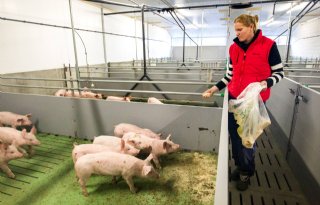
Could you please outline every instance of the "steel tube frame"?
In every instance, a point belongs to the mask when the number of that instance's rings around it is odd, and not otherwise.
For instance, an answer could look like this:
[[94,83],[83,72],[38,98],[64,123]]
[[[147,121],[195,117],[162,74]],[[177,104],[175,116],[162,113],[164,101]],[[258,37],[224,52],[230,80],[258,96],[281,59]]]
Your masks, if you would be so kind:
[[77,87],[79,90],[80,86],[79,81],[78,81],[80,78],[80,74],[78,64],[77,50],[76,43],[75,34],[75,30],[73,20],[72,9],[72,5],[71,0],[69,0],[69,5],[70,15],[72,30],[73,43],[74,47],[75,63],[76,75],[77,79],[76,80]]
[[[126,92],[130,91],[132,93],[145,93],[160,94],[164,95],[165,94],[184,95],[196,95],[201,96],[202,94],[203,93],[186,92],[182,92],[164,91],[152,91],[138,90],[134,90],[116,89],[101,89],[93,88],[89,90],[97,91],[101,91],[116,92]],[[28,88],[53,89],[57,90],[58,89],[66,89],[63,87],[52,87],[34,86],[19,85],[5,84],[0,84],[1,86],[12,87],[19,87]],[[213,95],[216,96],[223,97],[223,95],[217,93]],[[70,90],[80,90],[76,88],[71,88],[73,89],[67,89]],[[84,89],[79,89],[82,90]]]
[[[152,81],[152,80],[147,74],[146,58],[145,37],[145,32],[144,17],[144,13],[145,5],[143,5],[141,9],[142,23],[142,32],[143,50],[143,66],[144,72],[143,76],[139,79],[139,82],[143,80],[145,77],[148,81]],[[161,91],[161,89],[154,83],[151,84],[159,91]],[[130,89],[131,91],[133,90],[137,87],[139,83],[137,83]],[[165,93],[161,93],[166,99],[170,99]],[[127,96],[126,97],[130,95],[130,92],[127,92],[125,96]]]

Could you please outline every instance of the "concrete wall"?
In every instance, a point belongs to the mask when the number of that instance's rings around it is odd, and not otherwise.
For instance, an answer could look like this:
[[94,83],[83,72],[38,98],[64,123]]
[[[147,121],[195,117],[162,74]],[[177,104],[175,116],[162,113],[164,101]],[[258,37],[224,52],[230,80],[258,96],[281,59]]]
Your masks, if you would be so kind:
[[93,139],[94,136],[103,135],[113,135],[114,126],[119,123],[125,122],[135,124],[141,127],[148,128],[158,133],[161,132],[165,136],[172,134],[173,141],[181,145],[183,149],[209,151],[217,151],[219,146],[220,126],[220,121],[222,112],[222,108],[214,108],[176,105],[159,105],[143,103],[112,102],[103,100],[85,99],[65,98],[50,96],[46,96],[22,94],[0,93],[0,110],[24,114],[25,113],[32,113],[32,121],[36,124],[39,131],[40,132],[71,136],[76,136],[82,138]]
[[[310,201],[314,202],[320,200],[320,173],[319,154],[320,141],[319,137],[320,129],[319,123],[320,111],[319,109],[320,93],[305,87],[304,87],[293,81],[286,78],[272,89],[272,95],[270,99],[267,103],[267,106],[272,116],[274,124],[279,125],[281,129],[276,129],[277,126],[271,125],[274,130],[275,135],[285,155],[287,154],[288,158],[288,163],[299,180],[301,185]],[[297,106],[296,120],[295,124],[292,124],[292,120],[294,115],[295,95],[292,91],[296,93],[298,89],[300,89],[302,98]],[[288,149],[288,145],[289,139],[291,140],[289,151]]]

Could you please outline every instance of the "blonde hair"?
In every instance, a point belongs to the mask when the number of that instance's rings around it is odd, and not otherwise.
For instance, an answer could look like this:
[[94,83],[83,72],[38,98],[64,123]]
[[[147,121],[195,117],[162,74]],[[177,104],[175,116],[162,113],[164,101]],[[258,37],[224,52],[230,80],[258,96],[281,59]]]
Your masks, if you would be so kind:
[[253,25],[254,34],[257,30],[257,26],[259,18],[257,15],[253,16],[246,14],[241,14],[241,15],[237,17],[234,21],[234,23],[237,23],[238,22],[243,24],[244,26],[249,27],[251,25]]

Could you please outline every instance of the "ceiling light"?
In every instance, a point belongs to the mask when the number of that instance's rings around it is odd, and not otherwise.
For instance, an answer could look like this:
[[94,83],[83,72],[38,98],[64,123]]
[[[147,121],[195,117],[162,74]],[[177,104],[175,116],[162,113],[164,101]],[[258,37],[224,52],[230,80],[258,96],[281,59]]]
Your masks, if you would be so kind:
[[247,2],[249,3],[240,3],[232,4],[231,7],[233,9],[242,9],[249,8],[253,6],[251,2]]

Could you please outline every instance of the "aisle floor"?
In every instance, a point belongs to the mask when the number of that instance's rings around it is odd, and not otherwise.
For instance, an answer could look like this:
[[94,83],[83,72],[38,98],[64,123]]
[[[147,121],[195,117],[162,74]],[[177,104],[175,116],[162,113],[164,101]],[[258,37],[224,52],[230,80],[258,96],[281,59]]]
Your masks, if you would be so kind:
[[[257,149],[255,158],[256,166],[256,171],[254,176],[250,178],[250,185],[248,190],[240,192],[236,188],[236,182],[232,181],[229,181],[229,205],[309,205],[297,181],[283,155],[275,143],[273,135],[269,129],[267,129],[257,141]],[[229,139],[229,175],[235,168],[235,166],[231,156],[231,143]]]

